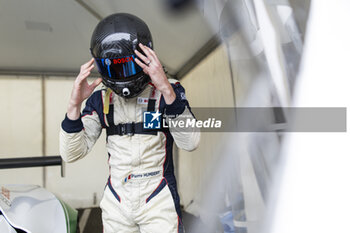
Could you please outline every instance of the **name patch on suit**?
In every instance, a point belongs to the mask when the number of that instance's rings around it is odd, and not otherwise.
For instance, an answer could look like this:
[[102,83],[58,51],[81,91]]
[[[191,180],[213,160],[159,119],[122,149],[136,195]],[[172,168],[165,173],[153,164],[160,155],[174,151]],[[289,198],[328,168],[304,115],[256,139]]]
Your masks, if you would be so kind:
[[137,104],[148,104],[148,98],[138,97],[137,100]]
[[155,172],[150,172],[138,174],[131,174],[126,177],[125,176],[124,183],[125,183],[132,179],[145,179],[153,177],[161,174],[160,172],[162,171],[153,171]]

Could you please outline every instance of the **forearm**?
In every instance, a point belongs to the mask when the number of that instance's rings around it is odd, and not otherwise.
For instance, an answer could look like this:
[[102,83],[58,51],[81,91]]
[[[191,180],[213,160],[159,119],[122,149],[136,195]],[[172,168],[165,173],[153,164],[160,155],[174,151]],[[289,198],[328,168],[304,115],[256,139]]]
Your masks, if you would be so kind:
[[[183,87],[177,82],[171,87],[175,96],[173,101],[170,104],[166,103],[165,111],[166,119],[170,129],[172,135],[177,146],[182,149],[189,151],[191,151],[197,148],[199,144],[200,138],[200,130],[191,124],[189,127],[181,127],[181,122],[195,122],[196,120],[191,111],[187,100],[185,95],[185,91]],[[164,95],[164,101],[165,99],[166,98]]]
[[161,92],[164,98],[166,104],[168,105],[172,104],[175,100],[176,99],[176,95],[173,88],[167,79],[166,82],[163,84],[164,86],[160,88],[160,92]]
[[[186,106],[185,109],[183,113],[178,115],[176,118],[168,118],[167,121],[170,128],[170,131],[173,137],[175,142],[178,147],[187,151],[191,151],[195,150],[198,146],[200,141],[200,129],[192,125],[188,127],[175,127],[172,125],[180,125],[178,122],[180,121],[187,122],[191,122],[196,121],[192,114]],[[168,122],[171,121],[174,123],[176,122],[178,123],[172,124]]]
[[68,103],[67,113],[67,117],[71,120],[76,120],[80,118],[81,104],[82,103],[78,104],[76,104],[70,103],[73,101],[70,101],[69,105]]

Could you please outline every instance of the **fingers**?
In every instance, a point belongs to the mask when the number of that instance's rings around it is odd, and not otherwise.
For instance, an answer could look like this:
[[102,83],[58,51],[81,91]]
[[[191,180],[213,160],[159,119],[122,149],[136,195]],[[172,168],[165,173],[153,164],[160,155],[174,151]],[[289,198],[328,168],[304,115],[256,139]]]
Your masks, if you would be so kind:
[[141,67],[146,74],[149,74],[147,68],[149,67],[147,65],[143,63],[137,58],[135,58],[135,62]]
[[[145,57],[142,53],[138,52],[140,51],[135,50],[135,52],[139,59],[135,59],[135,60],[139,66],[143,69],[144,72],[148,74],[149,72],[156,71],[152,68],[154,68],[157,70],[162,66],[154,51],[148,47],[140,43],[139,45],[142,50],[146,55]],[[143,63],[141,62],[142,60],[143,62]]]
[[151,61],[158,61],[158,60],[153,50],[146,46],[140,43],[140,45],[139,43],[140,47],[142,50],[147,56]]
[[150,48],[146,46],[144,46],[152,55],[152,56],[156,62],[160,64],[160,62],[155,52],[153,52],[155,51]]
[[148,66],[142,62],[137,58],[135,58],[135,62],[143,69],[146,69]]
[[91,65],[91,66],[82,70],[81,71],[79,74],[77,78],[77,81],[81,81],[87,78],[91,73],[91,71],[94,67],[94,65]]
[[91,71],[94,67],[94,65],[90,65],[92,66],[88,67],[81,72],[83,74],[87,74],[85,73],[91,72]]
[[102,82],[102,78],[98,78],[92,83],[91,83],[90,87],[93,89],[94,89]]
[[76,81],[77,83],[81,83],[81,81],[87,78],[91,73],[91,71],[94,67],[94,60],[93,58],[86,63],[81,66],[79,75],[77,77]]
[[139,51],[135,50],[135,52],[139,59],[141,59],[143,63],[147,64],[148,62],[149,64],[149,59],[141,53]]
[[89,67],[94,63],[94,59],[93,58],[89,60],[89,61],[82,65],[80,70],[82,71],[83,70]]

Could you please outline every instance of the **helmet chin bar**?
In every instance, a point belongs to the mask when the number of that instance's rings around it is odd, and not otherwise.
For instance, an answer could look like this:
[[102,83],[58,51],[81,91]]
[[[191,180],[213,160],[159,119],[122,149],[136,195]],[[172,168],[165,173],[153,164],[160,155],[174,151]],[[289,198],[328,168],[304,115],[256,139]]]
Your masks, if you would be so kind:
[[135,97],[141,93],[146,87],[147,85],[150,81],[150,77],[144,73],[140,75],[136,75],[133,79],[126,81],[115,81],[111,80],[108,78],[102,77],[104,85],[112,90],[118,95],[124,98],[131,98]]

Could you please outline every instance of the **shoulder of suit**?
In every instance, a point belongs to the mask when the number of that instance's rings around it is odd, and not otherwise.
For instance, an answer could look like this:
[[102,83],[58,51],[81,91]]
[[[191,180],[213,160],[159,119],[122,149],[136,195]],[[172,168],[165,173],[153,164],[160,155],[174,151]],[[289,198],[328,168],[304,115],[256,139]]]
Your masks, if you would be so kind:
[[[101,89],[97,90],[94,91],[91,96],[98,96],[104,98],[107,92],[107,88],[103,87]],[[110,92],[113,93],[113,92],[114,91]]]
[[102,90],[96,90],[90,95],[89,99],[94,99],[98,97],[99,96],[101,96]]
[[179,80],[170,78],[170,79],[167,80],[172,84],[179,84],[180,83]]
[[90,95],[90,96],[87,101],[88,101],[92,102],[91,101],[95,103],[98,103],[102,101],[103,104],[105,97],[105,96],[107,92],[107,89],[105,88],[100,88],[102,89],[96,90]]

